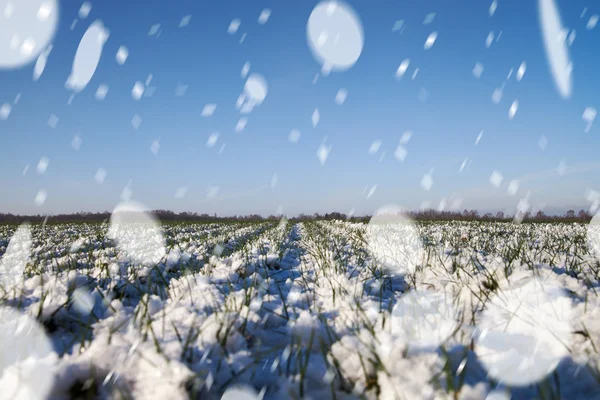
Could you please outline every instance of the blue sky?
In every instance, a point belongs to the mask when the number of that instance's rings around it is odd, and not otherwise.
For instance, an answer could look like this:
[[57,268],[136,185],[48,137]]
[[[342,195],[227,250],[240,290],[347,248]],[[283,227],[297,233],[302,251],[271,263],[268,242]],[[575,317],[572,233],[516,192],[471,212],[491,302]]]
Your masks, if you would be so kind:
[[[351,69],[314,79],[321,67],[308,48],[306,26],[316,1],[251,1],[229,0],[183,1],[93,0],[90,15],[71,28],[82,2],[60,1],[59,25],[44,72],[38,81],[32,81],[33,62],[20,68],[0,70],[0,104],[12,104],[18,93],[22,95],[6,120],[0,120],[1,159],[0,211],[25,214],[112,210],[120,200],[123,189],[129,184],[134,198],[151,208],[224,214],[275,213],[280,207],[287,215],[332,211],[368,213],[389,202],[416,210],[425,202],[436,208],[444,197],[448,205],[459,198],[461,208],[511,211],[528,191],[533,207],[545,206],[547,210],[591,206],[584,196],[588,189],[600,191],[600,123],[585,134],[584,108],[598,107],[600,88],[597,69],[600,28],[586,30],[589,17],[600,12],[600,8],[589,1],[557,0],[564,26],[577,32],[569,51],[573,67],[573,95],[563,100],[555,87],[543,46],[536,1],[500,0],[494,16],[489,15],[491,0],[347,1],[362,21],[365,48]],[[90,24],[99,18],[111,32],[96,71],[87,87],[67,105],[71,93],[65,87],[80,40]],[[246,62],[269,83],[266,100],[252,111],[243,132],[234,132],[237,121],[242,117],[235,106],[245,82],[240,73]],[[144,82],[151,73],[154,95],[135,101],[130,93],[136,81]],[[404,131],[412,131],[404,163],[394,159],[394,152]],[[323,166],[317,158],[317,150],[324,141],[332,150]],[[509,181],[532,175],[522,181],[515,197],[506,194]],[[129,57],[123,66],[114,60],[120,45],[129,48]],[[420,186],[421,179],[433,168],[433,185],[428,192]],[[411,63],[402,80],[395,77],[396,69],[405,58]],[[505,177],[499,189],[490,184],[490,176],[495,169]],[[36,174],[36,166],[42,156],[51,160],[45,174]],[[433,30],[439,34],[432,48],[424,51],[424,42]],[[102,102],[93,96],[101,83],[110,88]],[[212,117],[200,116],[205,103],[218,105]],[[334,101],[339,88],[347,89],[348,97],[342,106]],[[256,21],[263,9],[271,9],[270,19],[263,26]],[[240,29],[233,35],[226,33],[231,20],[240,18]],[[47,191],[46,203],[37,206],[34,200],[40,188]],[[220,134],[216,146],[208,149],[205,143],[213,131]],[[505,84],[500,104],[492,103],[492,92]],[[528,65],[522,81],[516,82],[516,70],[523,61]],[[502,36],[487,49],[485,43],[490,30]],[[472,69],[479,61],[485,68],[480,80],[473,77]],[[290,143],[287,137],[293,128],[302,132],[297,144]],[[518,98],[519,108],[513,120],[508,119],[510,104]],[[367,154],[374,139],[383,142],[377,155]],[[93,179],[99,167],[108,172],[102,185]],[[318,107],[321,121],[313,128],[310,115]],[[151,25],[161,24],[160,37],[148,35]],[[83,140],[78,152],[70,146],[75,134]],[[130,123],[136,113],[143,119],[139,130]],[[568,168],[564,176],[554,172],[562,160]],[[189,86],[184,96],[174,96],[178,85]],[[154,140],[160,141],[160,151],[155,155],[149,150]],[[60,119],[55,129],[47,124],[52,113]],[[178,28],[181,18],[191,14],[189,26]],[[404,20],[404,29],[393,32],[392,28],[397,20]],[[542,135],[549,141],[544,151],[537,145]],[[219,187],[216,197],[206,197],[209,187]],[[178,188],[187,188],[183,198],[174,198]],[[458,172],[465,157],[471,161],[467,169]],[[424,18],[434,12],[435,20],[424,26]],[[477,147],[474,143],[481,129],[484,133]],[[277,174],[277,184],[271,188],[272,175]]]

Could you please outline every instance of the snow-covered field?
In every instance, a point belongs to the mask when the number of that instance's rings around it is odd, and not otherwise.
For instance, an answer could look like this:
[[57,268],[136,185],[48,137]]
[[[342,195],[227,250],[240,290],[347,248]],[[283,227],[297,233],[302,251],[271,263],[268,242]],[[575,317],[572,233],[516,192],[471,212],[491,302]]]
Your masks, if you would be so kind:
[[[600,300],[598,293],[600,266],[588,250],[586,225],[573,224],[533,224],[453,222],[419,224],[414,230],[420,238],[408,248],[404,237],[387,236],[369,225],[340,221],[291,223],[284,221],[249,224],[184,224],[137,228],[124,232],[106,224],[0,227],[0,244],[2,284],[0,318],[0,398],[240,399],[244,398],[381,399],[600,399]],[[140,232],[151,232],[144,239],[151,246],[139,246]]]

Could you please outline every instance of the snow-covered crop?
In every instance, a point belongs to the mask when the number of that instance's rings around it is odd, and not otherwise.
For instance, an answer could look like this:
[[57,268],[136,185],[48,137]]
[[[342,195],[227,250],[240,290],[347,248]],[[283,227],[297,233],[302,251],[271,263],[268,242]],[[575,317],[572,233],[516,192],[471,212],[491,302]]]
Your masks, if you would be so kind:
[[[598,293],[600,266],[591,248],[585,224],[536,224],[448,222],[402,224],[387,237],[380,219],[368,224],[340,221],[186,224],[164,224],[117,215],[109,223],[96,224],[0,226],[0,249],[2,268],[0,341],[2,358],[0,381],[17,398],[84,398],[187,399],[214,398],[411,399],[483,399],[510,392],[513,399],[594,398],[600,391],[600,299]],[[393,256],[407,240],[419,250],[419,257]],[[139,212],[133,206],[116,211]]]

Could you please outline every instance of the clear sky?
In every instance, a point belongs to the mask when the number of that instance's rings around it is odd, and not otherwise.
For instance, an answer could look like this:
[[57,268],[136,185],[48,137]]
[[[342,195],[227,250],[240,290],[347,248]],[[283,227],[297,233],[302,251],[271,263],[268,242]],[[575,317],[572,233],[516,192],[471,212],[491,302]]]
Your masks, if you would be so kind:
[[[77,17],[82,1],[59,1],[58,26],[46,67],[37,81],[32,80],[35,61],[16,69],[0,69],[0,104],[12,105],[7,119],[0,119],[0,211],[25,214],[113,210],[127,185],[134,199],[152,208],[224,214],[275,213],[278,209],[289,215],[332,211],[366,213],[392,202],[414,210],[427,203],[436,209],[444,198],[447,207],[510,211],[530,191],[529,203],[547,208],[588,207],[587,190],[600,191],[600,121],[587,132],[583,111],[600,103],[599,60],[600,27],[586,29],[591,16],[600,13],[600,6],[593,1],[556,0],[563,24],[574,39],[568,49],[573,66],[571,98],[562,98],[551,75],[541,33],[537,1],[497,0],[496,12],[490,17],[491,0],[351,0],[347,3],[359,17],[364,33],[364,46],[356,63],[348,70],[317,77],[322,67],[307,44],[307,22],[318,1],[300,0],[169,0],[95,0],[86,19]],[[89,26],[99,19],[110,32],[91,82],[68,103],[72,92],[65,87],[79,43]],[[246,62],[269,83],[265,101],[245,116],[235,106],[246,80],[240,73]],[[405,131],[412,131],[403,163],[393,156]],[[150,74],[152,78],[141,100],[131,97],[135,82],[145,82]],[[122,66],[114,59],[120,46],[127,46],[130,55]],[[332,147],[323,165],[316,154],[322,143]],[[94,98],[100,84],[110,88],[103,102]],[[399,66],[406,59],[411,61],[402,79],[395,77]],[[437,32],[437,40],[428,51],[423,47],[430,33]],[[495,170],[504,177],[498,188],[489,181]],[[512,197],[507,190],[511,180],[519,180],[518,192]],[[499,105],[491,101],[494,89],[504,87]],[[35,171],[41,158],[50,160],[43,175]],[[347,98],[341,106],[335,100],[339,89],[347,90]],[[206,103],[217,106],[212,116],[201,116]],[[433,184],[428,191],[420,183],[430,171]],[[264,9],[272,11],[267,23],[259,24],[259,16]],[[242,21],[236,33],[227,33],[233,19]],[[514,99],[520,105],[512,121],[508,115]],[[239,118],[248,118],[244,131],[235,132]],[[472,73],[476,62],[484,67],[479,80]],[[294,128],[302,133],[296,144],[288,138]],[[315,128],[310,120],[316,107],[321,119]],[[220,133],[213,148],[205,143],[214,132]],[[44,203],[34,201],[40,189],[48,194]],[[382,143],[376,154],[368,154],[374,140]],[[527,69],[519,82],[517,71],[523,61]],[[138,130],[131,125],[136,113],[142,119]],[[81,137],[80,149],[71,147],[74,136]],[[99,168],[107,172],[104,180],[95,180]],[[178,27],[183,17],[190,15],[188,26]],[[491,31],[495,36],[488,49],[485,41]],[[53,114],[59,119],[55,127],[48,125]],[[548,143],[543,150],[539,144],[542,135]],[[562,161],[565,174],[555,172]]]

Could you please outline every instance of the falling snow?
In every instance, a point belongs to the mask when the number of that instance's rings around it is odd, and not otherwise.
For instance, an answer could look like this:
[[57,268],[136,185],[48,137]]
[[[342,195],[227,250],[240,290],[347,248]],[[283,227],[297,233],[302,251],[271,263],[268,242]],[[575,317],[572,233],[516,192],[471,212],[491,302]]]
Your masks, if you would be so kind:
[[331,145],[321,144],[318,149],[317,152],[317,158],[318,158],[321,165],[324,165],[328,157],[332,147]]
[[190,15],[185,15],[181,20],[178,26],[180,28],[182,28],[188,26],[191,20],[192,16]]
[[497,188],[500,187],[501,184],[503,180],[503,177],[501,173],[497,171],[493,171],[493,172],[490,177],[490,182],[493,186]]
[[521,81],[526,71],[527,66],[525,62],[522,62],[517,70],[516,79],[518,82]]
[[294,129],[292,130],[291,130],[288,136],[288,140],[292,143],[294,143],[294,144],[298,142],[301,136],[301,132],[298,130]]
[[9,103],[5,103],[1,106],[0,107],[0,120],[7,120],[12,110],[12,105],[8,104]]
[[311,122],[313,127],[316,127],[318,124],[320,120],[320,114],[318,109],[316,108],[313,112],[311,118]]
[[519,107],[519,103],[518,100],[514,100],[510,107],[508,115],[510,120],[512,120],[515,116],[517,112]]
[[472,73],[475,78],[480,79],[484,71],[484,66],[480,63],[476,63],[474,67],[473,68]]
[[81,19],[86,19],[89,15],[92,8],[92,6],[91,2],[87,1],[83,2],[80,8],[78,13],[78,17]]
[[151,153],[156,156],[159,153],[160,149],[160,143],[158,140],[154,140],[151,145],[150,148]]
[[336,95],[335,100],[336,104],[341,105],[346,101],[348,94],[347,90],[345,89],[339,89]]
[[236,19],[232,20],[228,28],[227,32],[230,34],[235,34],[238,30],[241,24],[241,20],[239,19]]
[[438,35],[437,32],[432,32],[427,38],[426,43],[425,41],[424,48],[425,50],[429,50],[434,44],[436,42],[437,36]]
[[209,117],[213,115],[216,110],[217,106],[216,104],[206,104],[203,108],[201,114],[202,117]]
[[206,146],[209,148],[213,148],[216,143],[217,142],[220,135],[219,133],[215,132],[211,134],[206,142]]
[[120,46],[116,54],[116,62],[120,65],[124,65],[128,58],[129,54],[129,52],[127,48],[123,46]]
[[263,9],[258,18],[258,23],[262,25],[266,24],[268,21],[271,15],[271,10],[269,9]]
[[426,191],[430,191],[433,185],[433,178],[431,173],[428,173],[424,175],[420,183],[422,188]]
[[107,171],[105,169],[101,168],[99,169],[98,169],[94,177],[95,180],[97,184],[101,184],[104,183],[105,180],[107,175]]
[[403,77],[407,70],[410,64],[410,60],[408,59],[404,59],[400,64],[396,72],[396,77],[399,78]]
[[586,25],[586,29],[589,30],[593,30],[596,26],[598,22],[600,17],[597,15],[592,15],[589,19],[587,24]]

